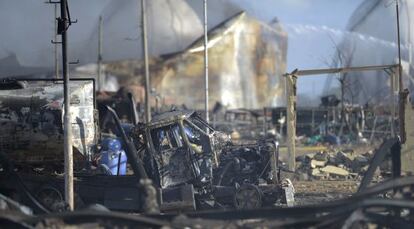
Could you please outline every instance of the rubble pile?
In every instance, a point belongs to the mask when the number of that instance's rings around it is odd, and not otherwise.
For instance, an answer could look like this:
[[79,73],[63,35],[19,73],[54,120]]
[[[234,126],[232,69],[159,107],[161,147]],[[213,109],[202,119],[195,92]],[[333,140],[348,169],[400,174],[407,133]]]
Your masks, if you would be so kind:
[[[297,167],[297,172],[298,170],[300,180],[310,180],[349,179],[360,179],[367,170],[371,159],[373,155],[372,151],[369,151],[363,154],[357,154],[352,150],[344,150],[342,151],[332,151],[330,152],[324,151],[316,153],[312,153],[301,155],[296,157]],[[380,176],[378,169],[376,172],[376,177]]]

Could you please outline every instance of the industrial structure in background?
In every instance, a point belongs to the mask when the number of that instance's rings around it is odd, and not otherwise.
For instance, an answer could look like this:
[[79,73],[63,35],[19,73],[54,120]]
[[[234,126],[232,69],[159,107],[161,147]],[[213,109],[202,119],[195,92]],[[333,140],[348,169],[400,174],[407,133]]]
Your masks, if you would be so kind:
[[[281,106],[285,104],[284,80],[282,76],[286,69],[287,43],[287,35],[280,23],[276,20],[268,26],[242,12],[228,19],[209,31],[208,51],[209,55],[209,90],[215,92],[209,96],[209,108],[212,109],[215,103],[218,102],[230,108],[260,109],[265,106]],[[204,110],[204,92],[197,89],[198,85],[204,85],[204,64],[203,45],[204,37],[202,36],[184,50],[176,53],[150,58],[151,86],[160,97],[160,102],[167,106],[184,104],[188,108]],[[116,84],[119,88],[143,85],[144,78],[142,74],[144,67],[143,62],[136,60],[103,62],[107,78],[107,84]],[[83,77],[90,72],[87,67],[80,66],[74,74]],[[143,98],[136,98],[136,102],[143,101]],[[156,103],[153,98],[152,105]],[[222,61],[224,57],[227,61]]]
[[[401,56],[402,74],[403,83],[410,91],[414,91],[414,73],[413,69],[414,45],[414,37],[413,33],[414,29],[414,3],[409,0],[390,1],[386,4],[380,0],[363,1],[352,15],[348,23],[347,29],[352,36],[347,36],[343,38],[342,42],[337,45],[336,57],[333,61],[334,68],[345,67],[375,65],[386,65],[398,62],[398,50],[397,25],[396,21],[397,17],[395,3],[398,1],[400,6],[399,11],[401,37]],[[376,105],[389,104],[393,97],[390,97],[389,90],[391,86],[388,74],[382,71],[376,72],[356,72],[342,75],[345,87],[345,99],[347,103],[370,104]],[[382,28],[375,26],[380,23]]]
[[[143,0],[109,1],[83,50],[72,52],[91,62],[69,69],[67,30],[72,23],[67,0],[50,1],[55,7],[54,70],[20,66],[16,56],[11,54],[0,62],[0,87],[0,218],[0,227],[46,228],[70,226],[91,227],[154,228],[290,227],[297,228],[308,227],[323,228],[408,227],[413,224],[414,150],[412,39],[413,24],[410,17],[414,3],[408,0],[394,1],[384,4],[382,0],[364,1],[352,16],[348,26],[351,35],[334,47],[336,52],[330,68],[286,71],[288,35],[277,18],[265,24],[228,2],[186,1]],[[320,106],[298,107],[298,81],[306,76],[329,74],[325,89],[330,88],[334,77],[338,76],[339,87],[320,97]],[[377,18],[392,15],[378,31]],[[62,72],[60,72],[57,46],[62,44]],[[381,44],[385,48],[374,48],[366,43]],[[117,58],[127,51],[129,59]],[[138,32],[138,38],[129,35],[131,31]],[[61,9],[60,18],[56,13],[59,5]],[[128,41],[114,45],[118,40]]]

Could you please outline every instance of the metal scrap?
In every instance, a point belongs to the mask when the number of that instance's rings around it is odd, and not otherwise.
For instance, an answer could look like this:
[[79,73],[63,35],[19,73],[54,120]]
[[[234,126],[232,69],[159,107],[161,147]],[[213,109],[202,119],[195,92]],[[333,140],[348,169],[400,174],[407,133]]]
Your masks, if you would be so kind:
[[[63,96],[62,85],[59,80],[41,80],[31,79],[26,88],[7,90],[0,90],[0,123],[2,127],[0,131],[0,151],[8,153],[14,160],[19,161],[38,163],[43,163],[46,161],[61,161],[63,158],[63,125],[62,120],[64,111],[63,108]],[[94,88],[92,80],[76,80],[71,83],[71,96],[73,145],[78,153],[84,157],[90,157],[97,142],[96,135],[96,125],[94,113]]]

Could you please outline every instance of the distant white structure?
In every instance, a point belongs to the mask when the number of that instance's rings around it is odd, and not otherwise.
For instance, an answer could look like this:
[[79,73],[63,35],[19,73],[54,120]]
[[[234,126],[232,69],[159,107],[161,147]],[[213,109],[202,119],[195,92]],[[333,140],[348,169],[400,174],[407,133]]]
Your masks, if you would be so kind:
[[[344,39],[338,47],[340,55],[344,57],[335,59],[337,66],[354,66],[394,64],[398,63],[397,32],[395,1],[375,0],[365,0],[357,9],[350,18],[347,29],[351,32],[352,36],[345,36]],[[349,74],[347,80],[346,85],[348,92],[345,96],[348,102],[361,103],[380,103],[389,101],[390,96],[389,83],[389,76],[384,72],[362,72]],[[414,88],[414,80],[413,61],[414,51],[413,47],[414,43],[414,1],[410,0],[399,0],[400,10],[401,55],[403,64],[404,88],[409,88],[412,92]]]
[[[152,0],[147,2],[147,22],[149,55],[154,56],[181,51],[189,45],[196,39],[203,34],[202,13],[202,1],[196,1],[174,0]],[[101,13],[103,17],[103,61],[133,58],[142,59],[140,23],[141,18],[139,1],[135,0],[111,0],[106,5],[104,9]],[[209,15],[215,23],[213,26],[240,10],[230,3],[215,2],[209,3],[210,10]],[[81,56],[83,59],[92,61],[96,60],[98,39],[98,21],[97,19],[95,29],[90,32],[90,37],[84,43],[84,48],[77,50],[79,52],[77,56]]]

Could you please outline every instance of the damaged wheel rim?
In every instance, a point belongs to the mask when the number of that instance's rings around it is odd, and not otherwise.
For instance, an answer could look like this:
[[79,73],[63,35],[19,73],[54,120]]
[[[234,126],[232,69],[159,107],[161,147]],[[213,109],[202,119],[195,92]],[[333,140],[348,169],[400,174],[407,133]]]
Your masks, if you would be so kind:
[[236,191],[234,198],[234,204],[237,209],[249,209],[258,208],[262,206],[262,194],[260,190],[256,185],[248,184],[244,184],[238,189]]

